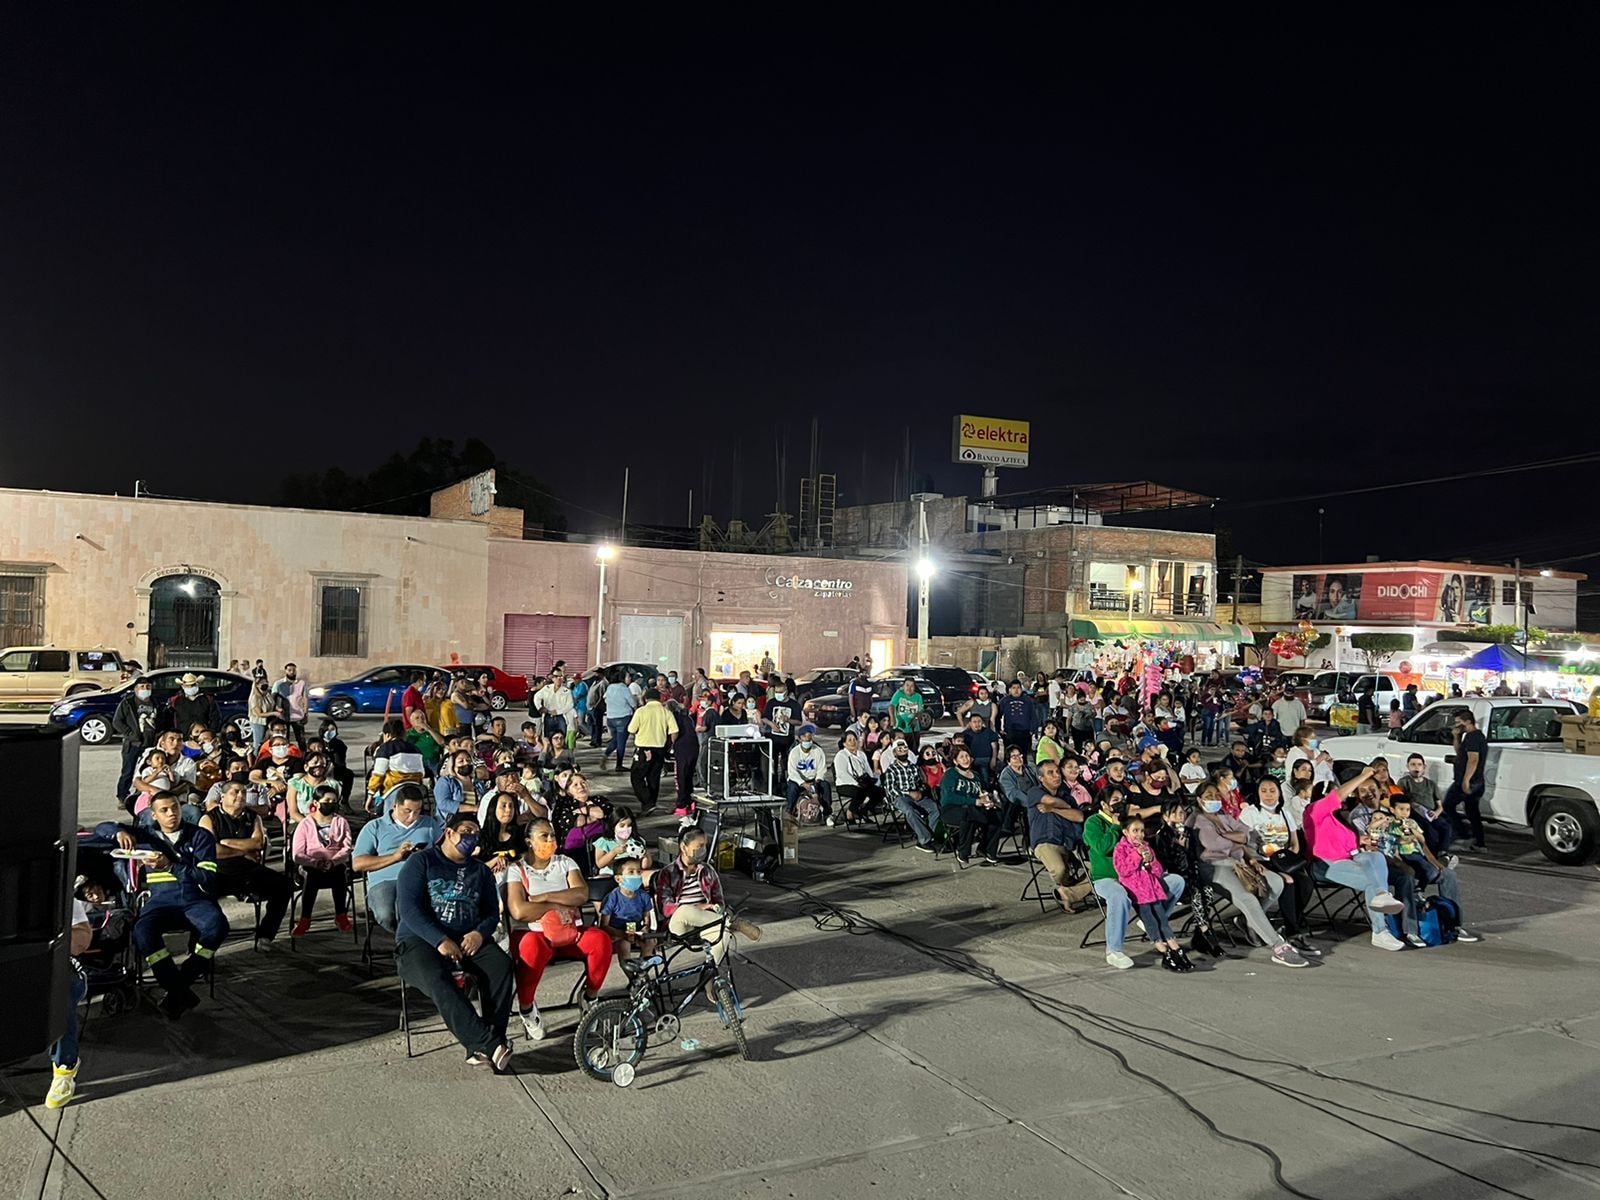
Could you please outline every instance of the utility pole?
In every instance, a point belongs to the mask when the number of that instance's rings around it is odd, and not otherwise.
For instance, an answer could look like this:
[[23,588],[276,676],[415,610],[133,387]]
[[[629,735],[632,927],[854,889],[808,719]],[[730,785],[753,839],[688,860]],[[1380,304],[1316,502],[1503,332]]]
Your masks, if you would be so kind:
[[919,501],[919,560],[917,566],[919,578],[918,611],[918,664],[926,664],[929,660],[929,609],[930,587],[933,565],[928,557],[929,538],[926,517],[926,500]]
[[626,522],[629,485],[629,468],[625,466],[624,475],[624,483],[622,497],[621,522],[621,529],[619,539],[619,545],[626,545]]
[[1528,607],[1523,592],[1522,575],[1520,557],[1516,557],[1514,561],[1515,579],[1515,598],[1517,607],[1521,614],[1521,620],[1524,636],[1521,649],[1524,659],[1525,669],[1528,662],[1528,638],[1529,624]]
[[1242,566],[1243,560],[1242,554],[1237,556],[1233,584],[1233,601],[1232,616],[1235,626],[1239,623],[1240,590],[1242,578]]

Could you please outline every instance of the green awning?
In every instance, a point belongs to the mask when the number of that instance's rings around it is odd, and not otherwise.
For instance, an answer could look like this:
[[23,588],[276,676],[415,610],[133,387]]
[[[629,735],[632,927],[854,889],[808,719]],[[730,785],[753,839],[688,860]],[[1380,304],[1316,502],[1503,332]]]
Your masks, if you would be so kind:
[[1118,639],[1149,640],[1173,640],[1227,643],[1247,643],[1255,640],[1250,628],[1241,625],[1173,620],[1106,618],[1074,619],[1071,623],[1071,637],[1098,641]]

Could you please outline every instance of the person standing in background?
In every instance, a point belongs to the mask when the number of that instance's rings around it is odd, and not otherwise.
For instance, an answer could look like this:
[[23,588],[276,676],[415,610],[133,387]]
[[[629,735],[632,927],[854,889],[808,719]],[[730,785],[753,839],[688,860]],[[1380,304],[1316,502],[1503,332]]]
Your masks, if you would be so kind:
[[308,686],[306,680],[299,675],[296,663],[285,664],[283,677],[272,687],[274,694],[283,698],[287,711],[285,715],[297,745],[303,749],[305,740],[305,723],[308,710]]

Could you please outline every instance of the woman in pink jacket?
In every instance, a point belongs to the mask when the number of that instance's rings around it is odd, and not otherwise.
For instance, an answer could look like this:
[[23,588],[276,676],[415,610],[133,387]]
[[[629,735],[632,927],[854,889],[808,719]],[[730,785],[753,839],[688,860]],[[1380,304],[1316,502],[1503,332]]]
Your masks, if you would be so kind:
[[352,835],[347,821],[339,814],[340,792],[337,786],[325,785],[316,790],[310,812],[296,827],[292,847],[292,857],[304,875],[300,914],[291,931],[293,937],[303,937],[310,929],[310,917],[319,891],[326,888],[334,895],[337,928],[348,933],[353,927],[347,911],[351,890],[349,870],[352,850]]
[[1143,820],[1135,816],[1122,824],[1123,835],[1114,848],[1112,862],[1119,880],[1136,904],[1147,935],[1157,950],[1162,953],[1162,965],[1169,970],[1182,973],[1193,970],[1193,966],[1171,929],[1169,920],[1174,901],[1169,897],[1163,881],[1163,869],[1146,839]]

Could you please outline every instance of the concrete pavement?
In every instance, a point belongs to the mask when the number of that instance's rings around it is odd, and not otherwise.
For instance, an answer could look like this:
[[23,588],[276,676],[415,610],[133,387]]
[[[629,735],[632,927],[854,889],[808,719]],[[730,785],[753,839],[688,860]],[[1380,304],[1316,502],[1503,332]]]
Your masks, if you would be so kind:
[[[84,1039],[81,1099],[58,1115],[37,1106],[49,1079],[38,1063],[9,1075],[61,1152],[9,1100],[0,1111],[0,1168],[26,1197],[136,1196],[201,1189],[211,1198],[338,1195],[453,1196],[511,1191],[521,1196],[917,1197],[970,1195],[1387,1197],[1448,1191],[1452,1198],[1593,1196],[1600,1188],[1600,1124],[1591,1115],[1600,1048],[1600,1004],[1595,997],[1597,872],[1545,865],[1526,840],[1493,837],[1494,859],[1462,864],[1468,915],[1489,937],[1480,945],[1386,954],[1357,934],[1327,941],[1324,963],[1298,972],[1271,966],[1260,949],[1177,978],[1138,955],[1136,969],[1118,973],[1077,943],[1090,920],[1020,903],[1022,868],[956,868],[862,832],[806,830],[801,865],[770,888],[727,877],[767,934],[736,966],[757,1061],[743,1063],[709,1011],[694,1008],[682,1031],[703,1046],[652,1045],[630,1090],[587,1080],[571,1060],[572,1012],[551,1012],[547,1041],[518,1049],[514,1079],[474,1073],[445,1034],[423,1033],[409,1061],[396,1028],[396,986],[382,969],[371,980],[323,907],[310,938],[257,955],[237,941],[223,950],[216,1000],[173,1026],[147,1005],[124,1017],[93,1016]],[[84,819],[109,816],[115,747],[83,750]],[[563,999],[577,966],[552,966],[541,1002]],[[623,777],[599,772],[599,790],[622,794]],[[370,732],[346,722],[356,754]]]

